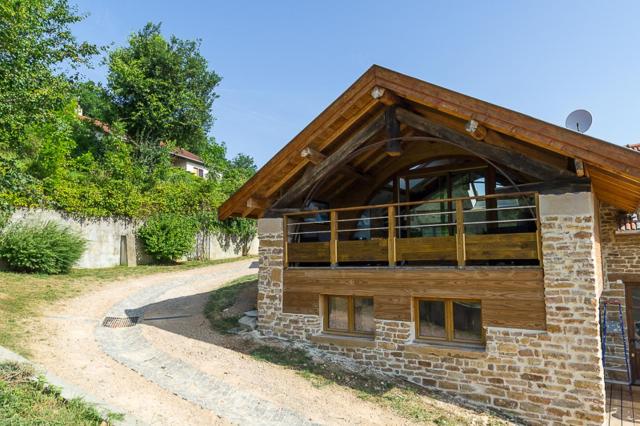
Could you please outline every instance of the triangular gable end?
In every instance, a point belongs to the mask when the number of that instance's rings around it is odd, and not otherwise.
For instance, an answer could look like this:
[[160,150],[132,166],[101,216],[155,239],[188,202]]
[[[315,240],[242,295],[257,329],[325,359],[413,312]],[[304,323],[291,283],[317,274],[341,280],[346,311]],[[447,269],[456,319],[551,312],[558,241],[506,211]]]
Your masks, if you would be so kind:
[[260,217],[302,177],[306,169],[313,166],[313,161],[318,161],[338,149],[387,105],[405,103],[420,108],[424,107],[455,119],[474,123],[497,137],[499,142],[500,135],[514,139],[526,145],[577,161],[584,173],[591,178],[593,189],[599,199],[625,210],[635,210],[640,204],[640,152],[616,145],[562,128],[505,108],[501,107],[374,65],[270,160],[246,183],[220,207],[219,214],[221,220],[231,216]]

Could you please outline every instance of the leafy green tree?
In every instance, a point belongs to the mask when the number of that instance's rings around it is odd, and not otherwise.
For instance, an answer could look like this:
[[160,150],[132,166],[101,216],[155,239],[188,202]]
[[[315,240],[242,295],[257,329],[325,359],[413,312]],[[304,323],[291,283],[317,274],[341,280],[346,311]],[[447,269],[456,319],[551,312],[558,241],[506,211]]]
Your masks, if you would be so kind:
[[211,109],[214,100],[217,96],[214,90],[221,78],[213,71],[208,69],[208,61],[199,53],[200,41],[182,40],[172,36],[167,40],[162,36],[160,24],[148,23],[142,30],[130,36],[128,46],[116,49],[108,56],[108,85],[113,94],[118,116],[124,121],[129,135],[135,139],[143,134],[145,139],[167,141],[173,141],[179,146],[196,153],[202,152],[207,144],[207,134],[213,123]]
[[50,121],[55,112],[61,110],[69,100],[69,83],[62,70],[84,64],[97,52],[97,48],[92,44],[78,42],[71,32],[70,27],[84,18],[65,0],[3,0],[0,4],[0,151],[11,149],[20,151],[26,128],[30,123]]
[[108,90],[99,83],[90,81],[84,82],[76,82],[73,86],[73,93],[76,98],[84,116],[99,120],[105,123],[110,123],[117,120],[115,112],[115,106]]

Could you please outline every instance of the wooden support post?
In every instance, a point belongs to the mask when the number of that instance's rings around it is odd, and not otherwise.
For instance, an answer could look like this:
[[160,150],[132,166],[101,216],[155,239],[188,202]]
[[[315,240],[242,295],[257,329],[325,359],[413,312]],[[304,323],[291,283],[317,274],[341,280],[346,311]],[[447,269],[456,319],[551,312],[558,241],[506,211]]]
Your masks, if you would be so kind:
[[[389,106],[385,111],[384,118],[385,116],[385,125],[388,139],[398,138],[400,135],[400,125],[396,117],[396,106]],[[401,140],[392,140],[386,143],[385,152],[388,156],[395,157],[400,156],[402,152]]]
[[574,163],[576,171],[576,175],[579,177],[584,177],[586,173],[583,161],[579,159],[574,159]]
[[[487,227],[489,233],[496,233],[498,229],[498,225],[497,220],[500,218],[497,210],[498,200],[497,198],[487,198],[485,201],[486,208],[493,209],[486,212],[486,216],[485,220],[490,222]],[[490,165],[486,170],[485,187],[485,191],[487,195],[494,195],[496,187],[496,171],[494,167]]]
[[466,258],[465,247],[465,241],[464,218],[463,201],[459,199],[455,201],[456,211],[456,236],[457,258],[458,267],[462,269],[465,265]]
[[536,222],[537,228],[536,232],[537,248],[537,253],[540,267],[542,268],[543,266],[542,240],[541,227],[540,212],[539,203],[539,194],[535,194],[535,206]]
[[288,218],[285,214],[285,216],[283,216],[283,265],[285,269],[288,268]]
[[337,250],[338,234],[338,215],[337,211],[331,211],[330,214],[330,259],[331,267],[336,267],[338,262]]
[[396,227],[395,206],[389,206],[388,209],[388,262],[390,267],[396,267]]

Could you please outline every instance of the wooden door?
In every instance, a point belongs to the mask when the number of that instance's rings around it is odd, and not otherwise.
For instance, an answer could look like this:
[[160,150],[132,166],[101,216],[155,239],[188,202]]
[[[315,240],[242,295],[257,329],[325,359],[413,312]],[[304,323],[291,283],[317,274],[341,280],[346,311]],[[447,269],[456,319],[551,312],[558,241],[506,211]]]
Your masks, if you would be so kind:
[[640,283],[625,283],[627,321],[627,325],[629,338],[629,353],[633,379],[634,383],[640,383]]

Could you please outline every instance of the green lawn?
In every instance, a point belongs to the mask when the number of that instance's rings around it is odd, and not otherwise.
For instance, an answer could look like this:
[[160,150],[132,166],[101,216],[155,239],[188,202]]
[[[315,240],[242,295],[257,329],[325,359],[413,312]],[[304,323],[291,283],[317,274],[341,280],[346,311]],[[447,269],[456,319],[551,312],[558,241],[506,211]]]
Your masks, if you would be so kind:
[[239,260],[240,258],[211,261],[196,261],[186,262],[174,265],[154,265],[131,267],[120,267],[97,269],[75,269],[65,275],[46,275],[0,272],[0,346],[6,347],[24,355],[29,355],[24,342],[25,335],[28,331],[25,320],[39,314],[43,306],[65,298],[73,297],[97,287],[103,283],[121,280],[133,277],[166,272],[175,272]]
[[238,327],[238,320],[242,317],[242,313],[228,310],[235,304],[238,295],[248,288],[257,285],[257,275],[253,274],[236,279],[213,291],[210,295],[204,311],[205,315],[208,319],[213,329],[224,334],[228,334],[233,329]]
[[103,419],[99,412],[91,405],[81,400],[77,399],[67,401],[61,398],[58,390],[47,384],[43,379],[33,380],[34,372],[30,367],[16,363],[0,363],[0,425],[99,425],[105,421],[110,424],[113,420],[119,420],[124,417],[118,414],[109,414],[107,419]]

